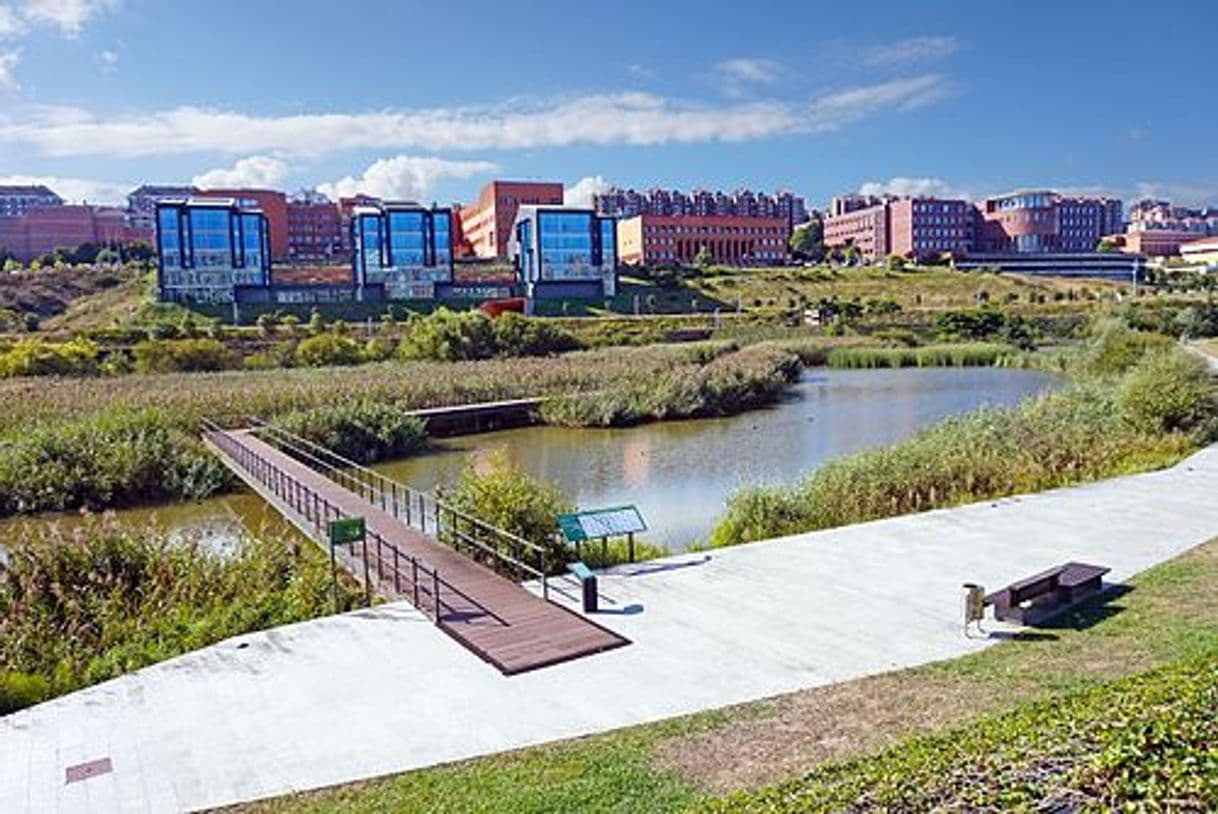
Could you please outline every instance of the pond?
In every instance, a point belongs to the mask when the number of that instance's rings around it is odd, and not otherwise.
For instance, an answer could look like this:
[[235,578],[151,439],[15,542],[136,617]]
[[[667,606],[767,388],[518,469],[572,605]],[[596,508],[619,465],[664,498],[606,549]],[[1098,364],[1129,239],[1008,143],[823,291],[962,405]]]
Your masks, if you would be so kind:
[[[419,489],[430,490],[437,484],[452,485],[471,456],[484,456],[501,449],[530,475],[558,483],[582,509],[636,503],[649,526],[648,541],[677,551],[705,538],[722,512],[725,499],[743,485],[789,483],[830,458],[901,440],[946,417],[989,405],[1010,405],[1058,386],[1055,377],[1040,372],[991,368],[938,368],[858,371],[809,370],[779,405],[730,418],[660,423],[619,430],[532,427],[439,440],[429,454],[378,465],[377,470]],[[134,524],[153,522],[177,532],[198,532],[221,545],[243,531],[282,531],[287,525],[254,494],[244,491],[203,501],[116,513]],[[81,521],[71,514],[59,522],[69,526]],[[6,520],[7,526],[35,520]]]

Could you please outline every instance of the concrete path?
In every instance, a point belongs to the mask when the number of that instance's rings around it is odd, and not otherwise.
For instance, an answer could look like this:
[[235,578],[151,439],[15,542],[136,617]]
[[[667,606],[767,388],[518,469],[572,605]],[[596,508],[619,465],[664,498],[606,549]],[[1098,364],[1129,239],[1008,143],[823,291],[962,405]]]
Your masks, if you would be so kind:
[[1197,354],[1207,361],[1211,369],[1214,373],[1218,374],[1218,357],[1208,352],[1202,347],[1196,344],[1185,345],[1187,349]]
[[[1218,534],[1218,446],[1166,471],[1030,496],[899,518],[623,568],[601,580],[608,611],[597,619],[631,639],[633,646],[507,679],[479,660],[407,606],[393,605],[241,637],[0,719],[0,812],[149,811],[188,810],[303,790],[621,727],[960,655],[987,645],[960,635],[961,583],[975,580],[993,588],[1069,559],[1109,564],[1114,581],[1126,578]],[[69,765],[109,757],[114,771],[77,782],[64,782]]]

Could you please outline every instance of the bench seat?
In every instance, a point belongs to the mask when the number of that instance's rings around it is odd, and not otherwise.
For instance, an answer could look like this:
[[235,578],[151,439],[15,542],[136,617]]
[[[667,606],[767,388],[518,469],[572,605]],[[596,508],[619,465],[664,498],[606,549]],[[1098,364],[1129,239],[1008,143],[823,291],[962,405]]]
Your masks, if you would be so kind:
[[1102,578],[1111,570],[1107,567],[1075,562],[1069,562],[1016,582],[986,596],[984,604],[993,606],[995,618],[1000,621],[1012,621],[1020,624],[1033,625],[1059,613],[1103,590]]

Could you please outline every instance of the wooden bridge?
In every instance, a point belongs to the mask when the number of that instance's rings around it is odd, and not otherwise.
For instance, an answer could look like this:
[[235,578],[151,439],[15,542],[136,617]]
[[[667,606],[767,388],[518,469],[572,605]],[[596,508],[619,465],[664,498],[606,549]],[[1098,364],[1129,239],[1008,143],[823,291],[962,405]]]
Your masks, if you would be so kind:
[[[209,425],[203,439],[231,470],[301,530],[329,549],[328,522],[343,517],[364,517],[366,540],[331,552],[345,568],[362,580],[369,593],[408,601],[434,621],[440,629],[508,676],[626,645],[628,640],[548,598],[550,570],[562,564],[550,562],[545,549],[480,521],[433,497],[416,491],[297,436],[264,425],[253,429],[227,430]],[[537,579],[542,593],[540,597],[520,584],[523,579]]]

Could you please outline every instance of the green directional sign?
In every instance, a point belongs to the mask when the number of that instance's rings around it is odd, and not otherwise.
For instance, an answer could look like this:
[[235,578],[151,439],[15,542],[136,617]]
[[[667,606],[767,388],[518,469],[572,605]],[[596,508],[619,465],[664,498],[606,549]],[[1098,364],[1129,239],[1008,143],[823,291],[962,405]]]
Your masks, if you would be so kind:
[[330,521],[328,528],[330,542],[332,546],[364,542],[366,530],[364,517],[346,517]]

